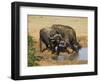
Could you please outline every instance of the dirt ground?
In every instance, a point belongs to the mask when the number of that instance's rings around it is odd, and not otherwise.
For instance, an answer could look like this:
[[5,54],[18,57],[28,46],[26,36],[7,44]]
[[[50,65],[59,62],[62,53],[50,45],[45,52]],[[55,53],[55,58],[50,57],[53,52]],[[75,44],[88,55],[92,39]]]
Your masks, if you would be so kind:
[[[35,44],[36,50],[36,56],[42,57],[42,60],[38,61],[37,63],[41,66],[56,65],[64,65],[79,64],[87,64],[88,62],[88,60],[78,60],[66,59],[62,61],[56,60],[55,60],[52,58],[56,55],[54,54],[52,54],[50,50],[47,50],[43,52],[40,52],[40,48],[39,45],[40,47],[39,40],[39,32],[41,28],[47,28],[53,25],[53,24],[57,24],[68,25],[72,27],[73,27],[76,32],[77,37],[80,41],[81,46],[84,47],[88,47],[87,44],[88,40],[87,37],[88,39],[87,33],[88,35],[88,29],[87,31],[88,25],[88,18],[86,17],[59,17],[55,16],[57,17],[53,16],[28,16],[28,32],[30,36],[31,36],[35,39],[37,43]],[[71,55],[69,54],[68,54],[69,56]]]

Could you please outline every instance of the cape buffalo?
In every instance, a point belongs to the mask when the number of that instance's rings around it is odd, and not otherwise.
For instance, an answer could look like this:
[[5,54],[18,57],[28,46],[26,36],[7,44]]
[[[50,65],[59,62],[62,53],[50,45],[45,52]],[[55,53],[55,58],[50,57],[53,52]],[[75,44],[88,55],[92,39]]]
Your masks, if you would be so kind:
[[[58,43],[61,38],[61,35],[56,33],[56,31],[50,27],[48,28],[44,28],[40,30],[40,51],[42,51],[42,52],[47,49],[49,49],[53,51],[54,52],[55,45],[56,45],[58,40]],[[42,44],[44,43],[46,47],[47,48],[42,48]]]
[[[45,51],[43,50],[49,49],[53,52],[55,52],[55,50],[58,54],[59,56],[59,52],[63,51],[67,51],[69,54],[69,50],[68,52],[67,48],[73,49],[73,51],[77,52],[78,54],[78,52],[81,47],[81,46],[77,40],[76,36],[76,32],[75,31],[72,27],[59,24],[56,24],[52,25],[52,26],[48,28],[44,28],[40,30],[40,51]],[[42,49],[42,43],[44,43],[46,47],[47,48]]]
[[[81,47],[81,46],[77,40],[76,36],[76,32],[75,31],[72,27],[64,25],[59,24],[55,24],[51,26],[52,29],[56,31],[57,34],[61,34],[61,35],[66,43],[66,48],[69,47],[72,49],[73,49],[73,51],[77,52],[78,54],[78,52]],[[60,49],[60,48],[61,47],[57,48]],[[59,51],[59,50],[58,49],[58,51]]]

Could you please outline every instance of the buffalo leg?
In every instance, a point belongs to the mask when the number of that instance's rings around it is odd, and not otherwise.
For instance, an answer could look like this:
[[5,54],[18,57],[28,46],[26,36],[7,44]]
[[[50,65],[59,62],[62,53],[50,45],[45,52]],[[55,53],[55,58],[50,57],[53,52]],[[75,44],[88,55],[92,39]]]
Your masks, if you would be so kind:
[[69,55],[70,53],[67,48],[66,51]]
[[42,52],[42,42],[40,38],[40,52]]
[[59,56],[59,53],[61,52],[57,51],[56,55]]
[[46,48],[45,48],[41,51],[43,52],[48,49]]

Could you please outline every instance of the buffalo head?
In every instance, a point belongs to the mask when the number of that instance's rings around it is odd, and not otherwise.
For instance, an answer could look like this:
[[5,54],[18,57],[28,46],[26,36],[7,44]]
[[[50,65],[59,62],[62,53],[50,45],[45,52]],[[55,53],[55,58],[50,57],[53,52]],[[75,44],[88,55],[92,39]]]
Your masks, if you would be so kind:
[[50,38],[50,47],[51,45],[50,49],[53,51],[55,51],[55,48],[58,44],[59,46],[59,44],[62,39],[62,38],[61,34],[56,34],[52,36],[50,36],[49,40]]
[[78,50],[82,48],[79,41],[78,41],[74,43],[73,46],[74,51],[76,51],[78,53],[80,51]]

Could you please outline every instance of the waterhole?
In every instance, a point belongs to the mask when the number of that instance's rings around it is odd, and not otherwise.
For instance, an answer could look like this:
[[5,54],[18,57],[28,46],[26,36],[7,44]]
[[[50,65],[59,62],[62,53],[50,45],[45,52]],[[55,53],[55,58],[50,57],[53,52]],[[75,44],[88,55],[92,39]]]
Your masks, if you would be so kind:
[[73,54],[61,53],[60,54],[57,58],[57,60],[61,61],[68,60],[88,60],[88,49],[87,48],[83,48],[81,49],[80,49],[78,54]]

